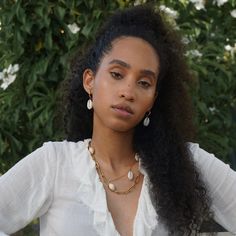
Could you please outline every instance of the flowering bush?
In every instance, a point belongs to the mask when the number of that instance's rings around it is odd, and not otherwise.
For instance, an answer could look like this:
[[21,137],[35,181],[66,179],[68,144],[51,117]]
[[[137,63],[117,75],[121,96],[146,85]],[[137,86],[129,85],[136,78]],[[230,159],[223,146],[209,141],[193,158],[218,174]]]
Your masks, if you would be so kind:
[[2,82],[1,87],[4,91],[11,83],[13,83],[16,77],[16,73],[19,69],[19,65],[17,64],[16,64],[12,66],[12,64],[10,64],[8,68],[4,69],[1,73],[0,71],[0,81]]
[[233,13],[236,8],[236,2],[228,0],[217,0],[211,1],[195,0],[189,1],[179,1],[174,4],[174,1],[166,1],[173,9],[178,10],[179,17],[175,20],[183,36],[183,39],[186,44],[186,55],[190,66],[195,76],[195,80],[192,92],[197,114],[196,121],[199,128],[199,136],[198,134],[199,143],[207,150],[214,153],[219,157],[229,161],[230,154],[232,158],[233,149],[236,150],[236,75],[235,58],[236,52],[235,48],[236,38],[236,19]]
[[[62,128],[57,126],[58,106],[60,94],[59,89],[61,81],[66,77],[70,57],[78,46],[86,47],[88,41],[92,39],[95,31],[101,24],[104,18],[116,9],[149,2],[144,0],[88,1],[84,0],[78,1],[59,1],[46,0],[42,1],[8,0],[0,0],[0,105],[0,172],[4,172],[19,159],[40,145],[45,141],[63,138]],[[235,64],[236,42],[236,2],[232,0],[216,0],[212,1],[198,0],[158,0],[152,2],[163,13],[168,21],[182,34],[183,42],[186,47],[186,58],[195,76],[191,90],[197,113],[196,122],[199,127],[198,140],[201,146],[214,153],[219,157],[228,161],[230,153],[236,148],[235,116],[236,110],[236,68]]]

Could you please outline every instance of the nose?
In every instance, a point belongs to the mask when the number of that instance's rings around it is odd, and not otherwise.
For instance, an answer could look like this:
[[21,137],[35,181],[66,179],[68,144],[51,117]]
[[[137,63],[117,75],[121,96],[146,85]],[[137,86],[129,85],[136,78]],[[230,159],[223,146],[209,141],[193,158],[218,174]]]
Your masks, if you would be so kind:
[[120,89],[119,93],[119,97],[124,98],[126,100],[130,101],[134,101],[135,97],[134,85],[133,87],[132,83],[128,82],[126,83],[124,83]]

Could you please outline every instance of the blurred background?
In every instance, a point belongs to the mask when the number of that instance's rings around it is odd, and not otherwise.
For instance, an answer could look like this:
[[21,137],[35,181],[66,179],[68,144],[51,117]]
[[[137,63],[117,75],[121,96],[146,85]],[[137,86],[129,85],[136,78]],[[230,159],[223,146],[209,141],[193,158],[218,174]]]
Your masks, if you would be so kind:
[[[61,140],[65,138],[63,129],[61,112],[62,82],[68,74],[70,60],[77,49],[86,47],[93,38],[96,31],[107,16],[117,9],[121,9],[131,6],[148,3],[152,3],[154,8],[162,13],[167,22],[180,33],[185,49],[185,56],[194,77],[192,83],[187,85],[192,96],[196,114],[195,121],[198,128],[197,139],[201,147],[214,154],[219,158],[230,164],[232,168],[236,170],[236,37],[236,0],[159,0],[154,1],[136,0],[37,0],[0,0],[0,174],[4,173],[19,160],[48,140]],[[38,235],[37,221],[15,235]]]

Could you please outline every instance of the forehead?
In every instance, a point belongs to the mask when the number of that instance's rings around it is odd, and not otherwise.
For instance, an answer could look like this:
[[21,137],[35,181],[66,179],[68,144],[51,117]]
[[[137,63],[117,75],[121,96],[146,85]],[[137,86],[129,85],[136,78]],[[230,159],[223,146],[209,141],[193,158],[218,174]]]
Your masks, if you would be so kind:
[[140,69],[149,69],[157,73],[158,73],[159,69],[159,58],[155,50],[149,43],[144,40],[140,38],[134,37],[120,37],[122,38],[115,39],[112,43],[112,47],[110,51],[105,55],[101,63],[102,64],[109,64],[110,61],[118,59],[127,63],[132,67],[136,67]]

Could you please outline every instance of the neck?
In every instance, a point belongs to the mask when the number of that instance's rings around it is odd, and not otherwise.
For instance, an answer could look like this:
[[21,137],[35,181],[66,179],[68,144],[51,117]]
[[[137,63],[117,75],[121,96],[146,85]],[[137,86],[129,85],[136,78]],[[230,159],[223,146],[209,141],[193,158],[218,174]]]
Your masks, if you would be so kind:
[[92,137],[91,145],[95,148],[95,151],[96,159],[99,160],[99,163],[108,167],[114,170],[115,171],[123,167],[125,167],[129,166],[133,163],[135,159],[134,158],[135,153],[133,149],[133,131],[128,132],[118,132],[107,129],[97,132],[96,129],[94,129]]

